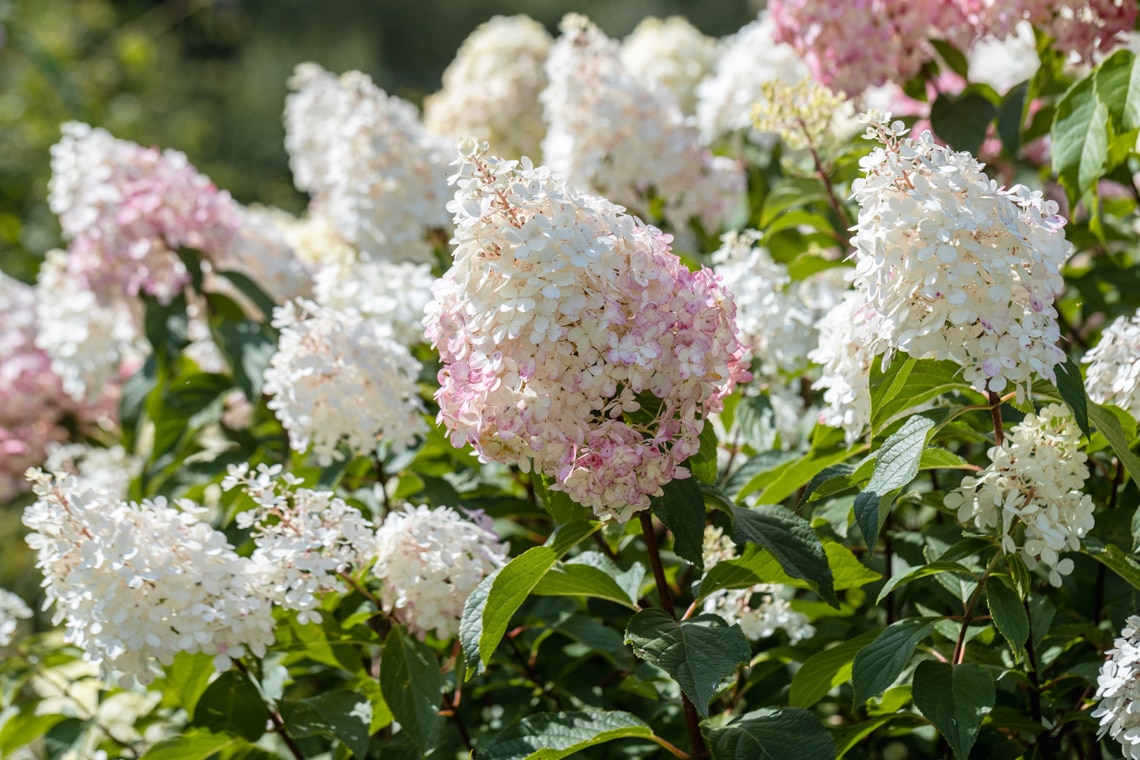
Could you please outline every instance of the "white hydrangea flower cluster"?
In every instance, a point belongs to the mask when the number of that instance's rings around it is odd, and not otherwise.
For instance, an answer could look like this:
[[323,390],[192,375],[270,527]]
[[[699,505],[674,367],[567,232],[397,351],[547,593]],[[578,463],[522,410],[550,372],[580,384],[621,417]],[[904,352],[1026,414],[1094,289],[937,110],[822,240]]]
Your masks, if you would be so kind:
[[140,458],[128,454],[122,446],[118,445],[106,448],[79,443],[53,444],[48,449],[48,456],[42,468],[48,472],[66,474],[83,482],[86,488],[103,492],[110,498],[118,500],[126,499],[132,479],[142,471],[143,462]]
[[427,336],[440,353],[439,421],[445,424],[456,448],[470,442],[483,460],[514,464],[552,476],[554,486],[601,516],[628,519],[674,478],[689,475],[679,464],[697,451],[706,416],[719,410],[737,382],[748,378],[743,347],[735,335],[733,298],[712,271],[689,271],[669,249],[670,238],[601,198],[581,194],[552,176],[547,168],[487,156],[484,146],[466,144],[456,177],[454,265],[435,285],[425,321]]
[[[816,632],[805,615],[792,609],[788,600],[779,596],[780,587],[772,584],[758,584],[744,589],[724,589],[715,592],[704,600],[703,613],[719,615],[731,625],[739,624],[746,637],[753,641],[773,636],[777,631],[784,630],[792,644],[811,638]],[[706,573],[720,561],[735,559],[737,555],[735,546],[719,527],[705,526],[703,559]]]
[[908,138],[902,121],[890,122],[889,114],[869,113],[867,137],[883,144],[859,162],[866,176],[854,180],[851,192],[861,209],[853,238],[854,284],[880,318],[880,331],[871,348],[888,362],[895,349],[917,358],[951,359],[964,367],[964,378],[980,391],[998,393],[1012,385],[1023,394],[1036,374],[1055,381],[1054,366],[1065,358],[1056,344],[1060,336],[1053,300],[1065,287],[1059,271],[1071,252],[1056,203],[1020,185],[1005,190],[983,173],[982,166],[969,154],[936,145],[928,132],[917,139]]
[[774,26],[766,13],[762,13],[756,20],[741,28],[736,34],[722,42],[723,50],[712,74],[698,84],[696,114],[702,142],[707,145],[731,134],[745,132],[755,139],[759,134],[753,128],[753,111],[761,96],[764,83],[772,81],[794,84],[810,76],[807,66],[791,46],[774,40]]
[[322,467],[344,457],[338,448],[342,442],[355,452],[371,451],[380,437],[389,440],[398,451],[411,444],[416,436],[426,430],[416,384],[421,365],[404,345],[392,339],[387,328],[353,309],[335,310],[301,299],[274,309],[272,325],[281,330],[278,346],[265,373],[264,392],[272,396],[268,403],[288,432],[292,449],[300,452],[311,448]]
[[30,619],[33,615],[32,611],[23,600],[23,599],[14,593],[4,589],[0,589],[0,647],[5,647],[11,644],[15,632],[21,619]]
[[377,559],[372,572],[382,583],[379,594],[384,610],[420,637],[430,633],[443,641],[456,635],[466,600],[483,578],[505,564],[508,548],[493,530],[490,519],[480,513],[468,513],[468,520],[450,507],[408,506],[404,510],[390,512],[376,534]]
[[622,63],[633,76],[644,82],[663,86],[673,94],[685,114],[695,114],[697,98],[696,91],[699,83],[713,71],[720,52],[717,40],[704,35],[682,16],[674,16],[664,20],[654,17],[645,18],[622,42],[620,51]]
[[247,463],[230,466],[222,484],[223,491],[241,488],[258,506],[238,513],[236,523],[239,528],[250,529],[255,548],[250,558],[266,595],[276,605],[296,612],[300,623],[321,622],[319,594],[345,588],[339,575],[365,565],[375,555],[375,533],[371,524],[359,511],[328,491],[313,490],[301,486],[302,480],[289,473],[282,473],[282,466],[261,464],[252,472]]
[[1135,418],[1140,419],[1140,310],[1130,317],[1124,316],[1119,317],[1103,330],[1099,342],[1083,357],[1082,362],[1088,364],[1085,382],[1090,398],[1098,403],[1116,405],[1126,410]]
[[1122,756],[1128,760],[1140,760],[1140,616],[1132,615],[1127,618],[1119,637],[1115,639],[1113,648],[1106,653],[1110,657],[1101,665],[1096,696],[1101,701],[1091,713],[1091,717],[1101,719],[1097,738],[1103,738],[1106,734],[1121,744]]
[[285,112],[286,146],[297,189],[311,193],[315,207],[326,216],[339,235],[367,256],[397,261],[432,261],[432,248],[426,237],[430,230],[447,227],[447,166],[450,143],[427,133],[414,106],[377,88],[367,75],[354,70],[337,77],[312,63],[298,65],[289,83],[294,92],[287,97]]
[[959,488],[945,496],[944,504],[957,512],[959,521],[970,522],[983,531],[1000,530],[1003,551],[1019,554],[1031,570],[1040,562],[1048,567],[1050,584],[1060,587],[1062,577],[1072,572],[1075,563],[1069,558],[1060,559],[1059,552],[1080,550],[1080,541],[1094,526],[1094,507],[1091,496],[1081,492],[1089,473],[1086,454],[1080,450],[1080,430],[1067,406],[1054,404],[1026,417],[1006,434],[1004,442],[989,449],[990,464],[976,476],[965,476]]
[[425,308],[432,299],[431,288],[434,279],[429,265],[406,262],[395,263],[387,261],[356,260],[352,261],[331,261],[324,265],[316,275],[314,300],[322,306],[339,311],[355,309],[371,322],[388,331],[397,342],[408,346],[425,342],[423,318]]
[[172,506],[162,498],[127,504],[73,477],[28,470],[38,500],[24,511],[23,523],[31,531],[26,540],[37,555],[37,567],[43,572],[47,602],[55,605],[54,624],[66,623],[66,640],[83,649],[85,658],[101,666],[104,679],[119,671],[125,688],[135,681],[148,684],[154,677],[152,658],[167,666],[178,652],[213,654],[217,670],[229,669],[232,660],[249,652],[261,658],[274,639],[271,606],[259,591],[252,561],[238,556],[223,535],[198,518],[203,509],[184,499]]
[[441,90],[424,100],[424,120],[426,128],[434,134],[451,138],[462,138],[473,135],[490,143],[492,152],[507,158],[536,157],[545,132],[542,107],[538,97],[548,84],[544,66],[553,41],[543,25],[524,15],[496,16],[476,28],[461,45],[455,58],[443,73]]
[[312,210],[307,215],[297,218],[279,219],[286,240],[297,256],[309,269],[317,272],[326,265],[347,265],[361,258],[362,254],[337,233],[329,219],[318,210]]
[[237,208],[240,223],[232,243],[211,256],[210,267],[218,271],[232,270],[246,275],[278,303],[297,297],[308,297],[312,290],[312,275],[290,245],[286,229],[296,223],[288,213],[279,209],[252,206]]
[[49,251],[41,267],[36,285],[36,314],[38,325],[36,344],[51,357],[52,370],[62,379],[64,392],[76,399],[94,399],[119,380],[121,368],[140,363],[149,350],[142,335],[140,303],[134,299],[95,294],[67,269],[67,255],[60,250]]
[[878,318],[857,291],[849,291],[843,299],[826,313],[816,324],[819,337],[817,347],[808,353],[808,358],[822,366],[821,377],[812,384],[814,390],[824,389],[824,406],[819,415],[819,423],[844,430],[846,442],[849,446],[860,437],[871,421],[870,373],[874,358],[871,348],[872,337],[878,333]]
[[541,96],[549,129],[542,145],[543,161],[554,171],[565,175],[571,185],[597,192],[647,218],[652,198],[664,200],[663,218],[680,231],[691,219],[699,219],[707,230],[716,230],[741,201],[746,178],[739,163],[723,157],[714,157],[701,146],[696,130],[685,118],[674,96],[662,87],[647,85],[634,78],[622,64],[618,45],[582,15],[568,14],[560,24],[562,33],[552,49],[546,66],[551,83]]
[[[759,360],[759,375],[773,380],[784,374],[796,374],[807,366],[807,353],[817,345],[818,335],[814,325],[820,316],[801,299],[799,283],[793,285],[786,266],[775,261],[766,249],[756,243],[762,234],[754,229],[741,232],[729,232],[721,237],[722,245],[712,256],[713,267],[725,283],[731,283],[737,307],[737,326],[754,359]],[[817,290],[828,286],[824,277],[814,286]]]

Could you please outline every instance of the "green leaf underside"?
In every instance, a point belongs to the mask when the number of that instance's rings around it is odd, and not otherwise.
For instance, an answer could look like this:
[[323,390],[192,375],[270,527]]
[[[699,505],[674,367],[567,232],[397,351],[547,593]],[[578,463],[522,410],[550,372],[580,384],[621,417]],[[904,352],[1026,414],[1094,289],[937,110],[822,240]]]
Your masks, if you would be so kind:
[[546,713],[528,716],[504,730],[484,746],[480,746],[474,755],[479,760],[557,760],[613,740],[625,738],[652,738],[654,733],[643,721],[629,713],[620,711],[583,710],[574,712]]
[[662,669],[676,681],[694,704],[702,717],[708,717],[708,706],[723,681],[734,674],[737,667],[748,662],[751,656],[751,649],[739,625],[730,626],[717,615],[701,615],[679,622],[660,610],[652,609],[641,611],[632,617],[627,627],[625,639],[638,657]]
[[1109,110],[1096,94],[1093,78],[1089,76],[1075,83],[1058,102],[1053,124],[1051,149],[1053,169],[1069,193],[1070,201],[1074,201],[1092,187],[1106,165],[1108,153],[1108,132]]

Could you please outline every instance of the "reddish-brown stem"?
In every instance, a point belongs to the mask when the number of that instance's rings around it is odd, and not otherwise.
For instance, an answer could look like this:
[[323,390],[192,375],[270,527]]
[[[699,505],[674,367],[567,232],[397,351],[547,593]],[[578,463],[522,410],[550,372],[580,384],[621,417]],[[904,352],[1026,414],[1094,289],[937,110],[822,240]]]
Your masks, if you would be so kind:
[[1001,411],[1003,400],[998,394],[993,391],[987,391],[987,397],[990,404],[990,410],[994,428],[995,436],[995,442],[997,446],[1003,445],[1004,439],[1003,425]]

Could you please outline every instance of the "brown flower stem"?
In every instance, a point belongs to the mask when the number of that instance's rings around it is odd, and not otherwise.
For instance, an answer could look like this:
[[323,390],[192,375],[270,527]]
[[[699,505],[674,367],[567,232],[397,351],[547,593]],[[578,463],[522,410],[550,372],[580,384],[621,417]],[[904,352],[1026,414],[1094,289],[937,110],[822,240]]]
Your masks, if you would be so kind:
[[995,442],[997,446],[1003,445],[1004,439],[1003,425],[1001,411],[1003,400],[998,394],[992,391],[987,391],[987,397],[990,404],[990,411],[995,433]]

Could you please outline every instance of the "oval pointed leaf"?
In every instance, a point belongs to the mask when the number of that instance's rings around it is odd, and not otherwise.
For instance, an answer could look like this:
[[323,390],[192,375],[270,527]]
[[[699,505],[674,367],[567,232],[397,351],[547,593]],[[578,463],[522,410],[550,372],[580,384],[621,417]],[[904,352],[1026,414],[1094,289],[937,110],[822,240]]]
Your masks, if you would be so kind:
[[913,698],[916,706],[939,730],[950,745],[959,760],[967,760],[977,737],[983,717],[993,708],[995,701],[995,690],[990,672],[972,662],[955,665],[928,660],[919,664],[914,674]]
[[217,734],[227,732],[253,742],[264,734],[266,723],[269,718],[269,712],[258,690],[245,674],[237,670],[230,670],[223,673],[204,690],[194,709],[192,725]]
[[[609,558],[599,553],[588,553],[597,556],[589,564],[581,561],[558,564],[547,572],[534,588],[532,593],[545,596],[585,596],[606,599],[633,609],[638,609],[636,591],[631,594],[630,589],[619,584],[618,579],[622,574]],[[639,576],[644,577],[643,567]],[[606,567],[604,563],[608,563],[612,567]],[[574,559],[581,560],[581,555]]]
[[1094,75],[1094,83],[1097,97],[1106,107],[1115,129],[1119,134],[1140,127],[1140,62],[1131,50],[1118,50],[1098,66]]
[[1092,75],[1074,84],[1064,95],[1058,103],[1051,132],[1053,169],[1068,192],[1070,201],[1074,201],[1085,193],[1100,176],[1106,164],[1108,151],[1108,110],[1096,94]]
[[230,735],[191,730],[176,737],[169,738],[155,744],[142,756],[144,760],[208,760],[224,749],[249,746],[241,739]]
[[808,708],[814,705],[832,689],[850,680],[856,654],[876,638],[878,631],[868,631],[852,639],[843,642],[834,647],[816,653],[807,659],[793,677],[789,693],[789,704],[794,707]]
[[528,716],[506,729],[475,753],[478,760],[558,760],[609,741],[624,738],[652,738],[654,734],[648,725],[630,713],[619,711],[584,710],[575,712],[547,713]]
[[444,680],[434,652],[420,641],[404,632],[398,624],[390,632],[383,647],[380,676],[381,692],[393,715],[421,751],[425,753],[436,743],[444,721],[438,711]]
[[911,658],[919,641],[925,638],[933,630],[935,623],[941,618],[907,618],[894,623],[882,631],[873,642],[857,654],[854,661],[852,673],[855,707],[860,706],[869,698],[885,691],[897,678]]
[[674,553],[703,570],[703,543],[706,515],[704,495],[696,478],[686,478],[672,481],[664,486],[662,495],[650,499],[652,512],[674,535]]
[[679,622],[662,611],[653,609],[641,611],[632,617],[627,627],[625,639],[638,657],[662,669],[674,679],[694,704],[702,717],[708,717],[708,707],[723,681],[734,674],[738,666],[751,660],[751,649],[739,625],[730,626],[717,615],[702,615]]
[[866,489],[857,496],[855,502],[855,515],[868,547],[875,547],[885,514],[881,508],[889,493],[910,483],[918,474],[922,453],[925,448],[927,439],[934,426],[933,420],[922,416],[914,416],[907,420],[900,428],[884,442],[877,455],[870,481]]
[[1027,612],[1018,594],[1000,578],[993,576],[986,586],[986,596],[991,615],[998,630],[1009,643],[1015,654],[1019,654],[1024,647],[1029,635],[1029,621]]
[[815,715],[805,710],[790,707],[777,709],[762,709],[746,713],[724,727],[702,729],[714,760],[784,760],[788,758],[809,758],[821,760],[834,760],[836,753],[834,740]]
[[838,608],[838,602],[834,588],[834,579],[821,540],[807,521],[785,508],[777,505],[760,505],[752,509],[736,508],[734,512],[733,538],[738,544],[755,543],[770,552],[789,576],[808,581],[824,600]]
[[1107,439],[1114,452],[1134,481],[1140,484],[1140,459],[1132,452],[1120,422],[1114,414],[1104,406],[1090,401],[1087,406],[1089,420],[1093,427]]

